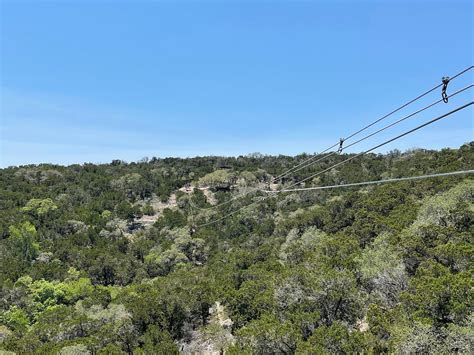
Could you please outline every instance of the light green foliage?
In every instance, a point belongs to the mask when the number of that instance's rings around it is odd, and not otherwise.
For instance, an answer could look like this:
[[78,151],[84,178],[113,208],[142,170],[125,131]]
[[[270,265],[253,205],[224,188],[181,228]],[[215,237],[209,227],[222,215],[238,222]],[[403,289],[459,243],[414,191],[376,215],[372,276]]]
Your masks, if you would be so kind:
[[401,233],[400,242],[404,250],[405,263],[409,272],[414,273],[419,264],[428,256],[433,258],[447,266],[453,271],[466,271],[473,262],[474,220],[474,202],[473,198],[474,190],[474,182],[469,180],[461,183],[447,191],[427,199],[423,202],[415,222]]
[[37,234],[36,228],[29,222],[24,222],[17,227],[12,225],[9,229],[10,235],[9,241],[12,245],[13,251],[19,254],[23,260],[30,262],[34,260],[38,254],[40,249],[39,244],[36,240]]
[[144,260],[149,272],[152,276],[161,275],[166,275],[174,269],[185,266],[188,262],[197,265],[201,265],[206,259],[208,255],[205,245],[205,241],[199,238],[193,238],[189,235],[189,231],[185,228],[177,228],[166,231],[166,237],[171,244],[169,248],[163,251],[160,247],[153,248],[148,255],[145,256]]
[[285,242],[281,245],[279,257],[282,262],[296,265],[302,261],[304,257],[304,255],[314,251],[323,240],[328,238],[327,234],[313,227],[307,229],[301,236],[296,229],[291,230],[288,234]]
[[205,261],[207,257],[207,252],[205,246],[205,240],[198,238],[191,238],[188,231],[185,229],[181,229],[181,232],[179,236],[174,238],[174,244],[178,250],[185,254],[188,260],[198,265]]
[[107,220],[112,216],[112,212],[108,210],[104,210],[101,214],[101,216],[102,218]]
[[253,173],[248,171],[245,171],[241,173],[240,172],[237,182],[238,185],[243,187],[247,186],[251,186],[256,184],[258,180],[257,178]]
[[222,187],[227,188],[231,186],[235,179],[235,174],[226,170],[221,169],[208,174],[199,179],[198,184],[199,186],[216,188],[214,187]]
[[389,236],[386,234],[382,234],[373,241],[372,245],[364,249],[360,256],[356,259],[358,263],[362,277],[362,281],[373,302],[377,302],[386,307],[392,307],[398,303],[398,297],[400,292],[406,288],[408,280],[408,276],[405,270],[405,266],[396,248],[389,243]]
[[30,323],[26,312],[22,309],[16,306],[12,306],[9,310],[1,314],[0,315],[0,322],[5,325],[9,328],[20,333],[25,332]]
[[46,309],[54,306],[61,303],[65,302],[65,294],[64,290],[60,287],[58,283],[55,283],[44,280],[39,280],[33,282],[29,287],[29,289],[35,305],[35,312],[41,313]]
[[48,215],[54,211],[58,208],[56,204],[54,203],[52,199],[48,198],[44,199],[38,199],[34,198],[30,200],[29,200],[25,207],[22,208],[22,211],[31,213],[32,214],[39,217],[44,217]]
[[79,279],[81,273],[76,268],[72,267],[70,267],[67,272],[67,274],[66,281],[75,280]]
[[15,287],[20,291],[21,290],[28,293],[30,301],[30,305],[28,310],[32,318],[36,319],[45,311],[62,304],[72,304],[79,299],[87,297],[91,295],[94,290],[89,278],[82,278],[65,282],[39,280],[33,281],[30,277],[26,276],[21,278],[15,283]]
[[170,272],[176,267],[183,266],[188,260],[185,254],[180,251],[175,247],[171,247],[171,248],[167,250],[162,252],[158,249],[153,250],[145,257],[144,261],[148,268],[149,272],[152,276],[161,275],[166,275]]
[[469,180],[459,184],[448,191],[429,198],[424,202],[413,225],[413,228],[419,228],[425,226],[436,226],[455,227],[466,222],[457,212],[460,205],[465,204],[470,204],[469,212],[474,213],[473,205],[474,203],[474,180]]
[[94,289],[89,278],[79,278],[79,279],[61,283],[59,284],[59,288],[64,292],[64,296],[65,302],[71,304],[82,298],[85,298],[92,295]]

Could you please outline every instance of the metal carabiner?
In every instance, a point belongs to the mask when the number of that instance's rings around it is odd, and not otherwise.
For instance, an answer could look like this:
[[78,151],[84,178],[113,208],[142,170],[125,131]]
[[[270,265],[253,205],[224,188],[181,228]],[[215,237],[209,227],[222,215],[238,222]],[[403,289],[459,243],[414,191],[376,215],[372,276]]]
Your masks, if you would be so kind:
[[451,79],[447,76],[442,78],[443,87],[442,88],[442,98],[444,103],[448,103],[448,96],[446,92],[448,84],[450,80]]
[[344,138],[340,138],[339,146],[338,151],[339,155],[341,153],[344,148],[343,149]]

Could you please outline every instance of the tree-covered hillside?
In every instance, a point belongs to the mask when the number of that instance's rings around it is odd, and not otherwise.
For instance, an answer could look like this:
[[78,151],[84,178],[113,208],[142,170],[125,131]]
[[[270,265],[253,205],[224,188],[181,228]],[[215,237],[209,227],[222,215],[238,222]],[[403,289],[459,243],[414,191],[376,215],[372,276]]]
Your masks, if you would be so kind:
[[[373,352],[413,352],[472,353],[474,349],[474,299],[472,274],[474,270],[474,181],[471,175],[447,177],[343,189],[266,194],[255,187],[278,190],[348,158],[346,154],[332,155],[273,184],[271,179],[309,157],[251,155],[233,158],[203,157],[188,159],[144,159],[136,164],[117,161],[100,165],[33,165],[0,169],[0,353],[75,354],[127,354],[220,353],[293,354]],[[419,150],[364,155],[306,182],[305,187],[338,184],[470,169],[474,168],[474,141],[457,149],[435,151]],[[190,225],[197,225],[196,233],[190,233]]]

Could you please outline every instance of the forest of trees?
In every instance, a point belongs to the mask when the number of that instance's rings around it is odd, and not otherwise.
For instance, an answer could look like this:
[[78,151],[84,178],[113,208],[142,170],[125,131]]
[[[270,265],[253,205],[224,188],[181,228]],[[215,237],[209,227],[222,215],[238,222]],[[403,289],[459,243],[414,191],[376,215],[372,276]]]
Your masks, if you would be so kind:
[[[147,159],[131,164],[116,159],[109,164],[88,164],[64,166],[43,164],[0,169],[0,354],[159,354],[217,352],[229,354],[304,354],[374,352],[399,352],[472,353],[474,349],[474,263],[474,179],[467,175],[331,190],[278,193],[215,223],[199,228],[191,235],[189,228],[223,216],[264,196],[251,188],[268,185],[272,178],[309,157],[251,155],[232,158],[216,157]],[[385,154],[367,154],[307,182],[305,186],[328,185],[470,169],[474,168],[474,141],[456,149],[395,151]],[[280,185],[285,186],[346,159],[348,154],[337,154],[288,176]],[[158,211],[152,207],[168,201],[173,194],[176,204]],[[157,218],[149,225],[139,223],[145,216]],[[230,202],[211,210],[212,203]],[[190,192],[182,191],[185,186],[197,187]],[[248,191],[244,197],[230,199]]]

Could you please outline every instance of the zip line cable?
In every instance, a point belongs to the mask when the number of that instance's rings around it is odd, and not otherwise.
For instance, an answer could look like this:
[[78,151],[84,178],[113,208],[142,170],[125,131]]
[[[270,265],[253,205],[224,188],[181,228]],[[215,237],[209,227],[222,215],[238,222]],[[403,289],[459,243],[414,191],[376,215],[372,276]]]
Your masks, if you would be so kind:
[[[357,144],[377,134],[402,122],[444,101],[444,98],[442,98],[392,123],[370,134],[365,136],[358,140],[344,147],[338,151],[333,151],[306,165],[301,166],[299,163],[299,168],[291,172],[294,173],[317,163],[344,150]],[[262,189],[255,188],[250,191],[245,192],[241,194],[219,204],[208,207],[199,207],[194,204],[190,201],[194,208],[200,210],[208,210],[213,209],[232,202],[242,197]],[[450,98],[455,96],[467,90],[471,89],[474,85],[472,84],[459,90],[448,96]],[[337,144],[327,149],[334,148]],[[310,158],[313,159],[314,157]]]
[[202,227],[214,224],[231,216],[243,210],[268,198],[270,196],[266,196],[257,201],[255,201],[232,212],[229,213],[217,219],[206,222],[205,223],[196,225],[196,227]]
[[474,84],[471,84],[457,91],[452,94],[430,104],[416,111],[409,115],[405,116],[405,117],[394,122],[358,140],[352,143],[345,147],[343,148],[346,149],[357,144],[362,141],[373,136],[374,135],[379,133],[403,121],[436,105],[439,103],[444,102],[445,99],[453,97],[467,90],[471,89],[474,85]]
[[[345,140],[351,138],[365,130],[384,119],[390,115],[396,112],[414,102],[430,93],[435,90],[443,86],[444,84],[442,83],[429,90],[403,105],[385,116],[375,121],[356,132],[352,134],[345,138]],[[458,73],[454,76],[449,79],[451,81],[470,70],[474,68],[474,66],[470,66]]]
[[408,177],[396,178],[382,180],[368,181],[355,183],[341,184],[337,185],[321,186],[305,188],[295,189],[285,189],[277,191],[264,191],[270,193],[274,193],[295,192],[304,191],[319,190],[339,188],[358,186],[370,185],[388,183],[403,181],[418,180],[422,179],[449,176],[470,174],[474,174],[474,170],[464,170],[462,171],[458,171],[442,173],[438,173],[425,175]]
[[[315,161],[308,164],[300,167],[291,173],[294,173],[317,163],[318,162],[323,160],[342,151],[359,143],[377,134],[402,122],[444,101],[446,99],[442,98],[400,119],[374,132],[369,134],[350,144],[342,148],[338,151],[334,151],[320,158]],[[463,92],[472,88],[474,84],[471,84],[461,89],[446,97],[446,98],[450,98],[455,96]]]
[[[357,135],[390,116],[439,88],[446,85],[444,82],[428,90],[411,100],[400,106],[394,110],[351,134],[337,143],[327,148],[322,152],[307,159],[270,180],[274,182],[280,179],[314,164],[346,149],[381,132],[386,129],[391,127],[443,101],[447,100],[448,97],[443,97],[442,99],[415,112],[365,137],[343,148],[341,144],[339,151],[334,151],[322,157],[318,156],[327,152],[353,137]],[[190,199],[190,202],[196,210],[211,210],[230,203],[242,197],[260,190],[258,187],[238,195],[218,204],[207,207],[199,207],[193,204]],[[471,65],[447,80],[451,81],[462,75],[473,68]],[[471,88],[472,85],[451,94],[449,97],[453,97],[463,91]],[[318,157],[320,158],[315,161],[311,161]]]
[[[309,162],[318,156],[336,147],[347,140],[355,136],[371,127],[381,121],[385,119],[404,108],[416,101],[422,98],[432,92],[445,85],[444,82],[430,89],[399,107],[387,114],[369,124],[355,132],[351,134],[345,138],[341,139],[340,141],[329,147],[320,153],[309,158],[290,169],[272,179],[273,182],[286,176],[290,174],[295,169]],[[474,65],[466,68],[452,77],[447,80],[451,81],[467,72],[468,71],[474,68]],[[442,101],[447,102],[443,96]]]
[[373,151],[385,145],[401,138],[416,131],[437,121],[445,118],[455,113],[468,107],[474,103],[473,101],[468,103],[431,120],[399,135],[365,151],[355,155],[324,170],[309,176],[289,186],[289,188],[300,184],[310,179],[320,175],[332,169],[348,162],[356,158]]
[[[466,68],[452,77],[443,77],[443,82],[440,84],[428,90],[387,114],[367,125],[343,139],[341,138],[339,143],[337,143],[327,148],[322,152],[309,158],[284,172],[276,177],[272,178],[271,182],[274,182],[279,179],[316,163],[343,150],[379,133],[386,129],[391,127],[429,108],[442,101],[447,102],[447,97],[445,93],[445,89],[448,83],[461,75],[474,68],[474,65]],[[394,123],[383,128],[345,147],[342,147],[343,142],[355,136],[404,108],[427,95],[442,86],[443,86],[443,98],[440,100],[418,111],[399,120]],[[230,203],[242,197],[260,190],[258,187],[241,194],[221,203],[208,207],[198,207],[192,203],[191,199],[188,201],[193,208],[199,210],[211,210]],[[338,152],[332,152],[325,156],[321,157],[315,161],[309,164],[308,163],[320,155],[323,154],[340,145]],[[472,87],[472,85],[451,94],[450,98]]]
[[[464,170],[462,171],[458,171],[442,173],[438,173],[418,176],[397,178],[390,179],[369,181],[354,183],[334,185],[313,187],[308,188],[292,189],[287,189],[276,191],[263,191],[269,193],[277,193],[294,192],[309,191],[330,189],[350,187],[360,186],[375,185],[405,181],[419,180],[432,178],[452,176],[461,175],[474,174],[474,170]],[[253,203],[233,212],[213,221],[202,224],[197,227],[201,227],[216,223],[224,219],[233,215],[246,208],[251,206],[251,205],[262,201],[267,198],[264,198],[259,201],[253,202]]]
[[[294,186],[298,185],[308,180],[324,173],[334,168],[344,164],[354,159],[372,151],[401,138],[418,130],[432,124],[468,107],[474,104],[474,100],[464,105],[460,106],[455,109],[435,118],[420,125],[397,136],[377,145],[365,151],[347,159],[332,166],[322,171],[312,175],[295,183],[290,185],[289,189]],[[197,225],[196,227],[202,227],[216,223],[239,212],[240,211],[264,200],[269,197],[276,196],[277,191],[271,191],[271,193],[257,201],[251,203],[225,215],[217,219]],[[263,192],[269,193],[270,191],[263,190]]]

